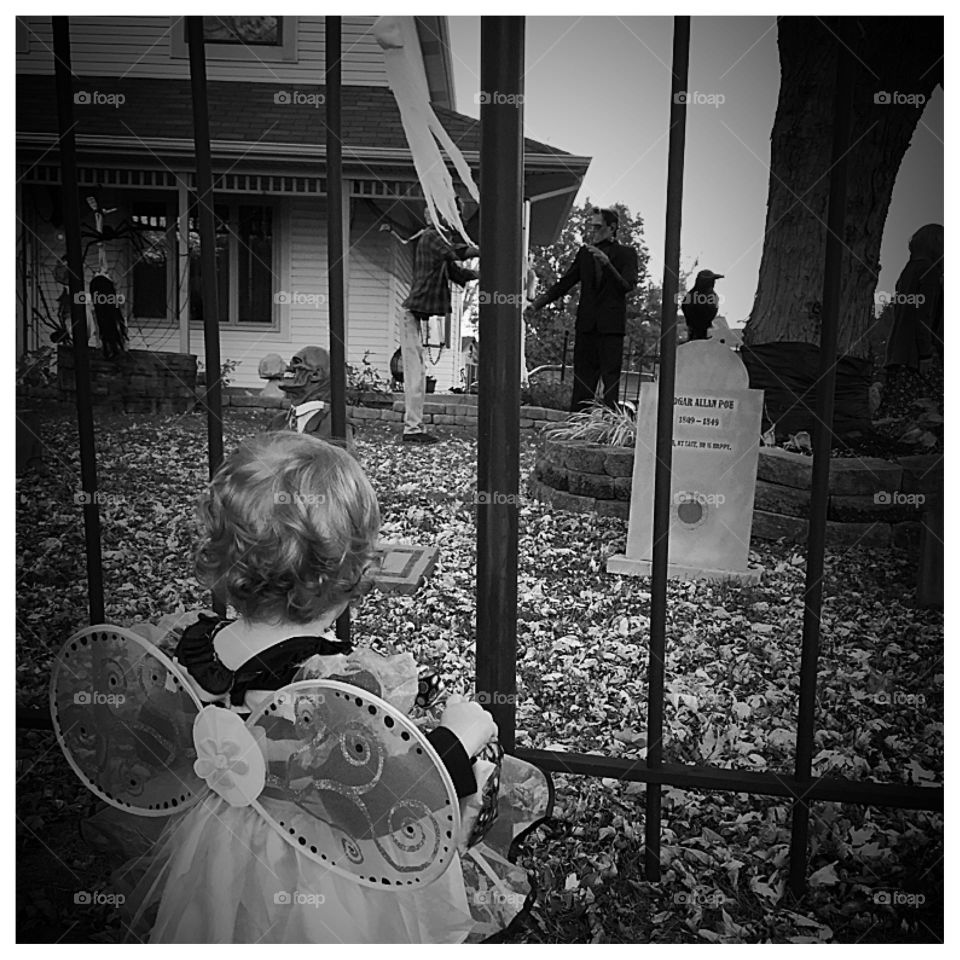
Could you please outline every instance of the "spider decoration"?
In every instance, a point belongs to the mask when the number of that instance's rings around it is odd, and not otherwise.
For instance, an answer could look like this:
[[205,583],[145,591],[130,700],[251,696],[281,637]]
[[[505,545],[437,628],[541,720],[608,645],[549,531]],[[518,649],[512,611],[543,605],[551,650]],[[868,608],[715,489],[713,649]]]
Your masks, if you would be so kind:
[[[117,208],[103,209],[95,194],[88,194],[85,199],[95,216],[96,227],[92,229],[88,226],[82,228],[80,236],[88,241],[84,247],[83,258],[85,263],[91,246],[97,246],[103,254],[102,244],[120,241],[129,241],[135,250],[137,259],[142,259],[147,251],[143,236],[143,228],[126,218],[114,225],[104,224],[104,216],[117,212]],[[100,270],[105,272],[105,257],[100,256]]]

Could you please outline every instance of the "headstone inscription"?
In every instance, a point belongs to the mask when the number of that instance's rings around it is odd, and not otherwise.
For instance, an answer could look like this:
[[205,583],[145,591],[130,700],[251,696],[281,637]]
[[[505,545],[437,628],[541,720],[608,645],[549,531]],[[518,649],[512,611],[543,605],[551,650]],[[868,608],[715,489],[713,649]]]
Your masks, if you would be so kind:
[[[763,391],[749,388],[747,370],[733,350],[715,340],[697,340],[678,346],[674,405],[668,577],[759,582],[759,570],[749,568],[748,561],[761,426]],[[609,572],[647,577],[652,569],[654,488],[658,383],[645,382],[641,391],[626,554],[611,557],[606,565]]]

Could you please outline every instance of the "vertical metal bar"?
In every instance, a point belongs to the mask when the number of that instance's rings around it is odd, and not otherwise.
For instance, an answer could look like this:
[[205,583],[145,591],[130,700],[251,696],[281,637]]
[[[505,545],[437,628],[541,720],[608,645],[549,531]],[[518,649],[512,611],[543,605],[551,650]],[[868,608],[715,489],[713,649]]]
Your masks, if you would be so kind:
[[177,243],[177,265],[176,310],[179,333],[180,352],[188,355],[190,351],[190,284],[189,280],[190,268],[189,237],[189,192],[185,176],[184,178],[178,178],[177,201],[178,208]]
[[515,741],[516,635],[519,462],[519,380],[521,303],[510,295],[521,289],[523,168],[523,107],[524,19],[520,17],[481,17],[481,88],[488,93],[481,106],[480,341],[483,345],[479,368],[477,502],[477,692],[495,717],[504,749],[512,752]]
[[326,147],[328,282],[331,382],[331,421],[332,435],[342,439],[346,438],[346,419],[345,394],[346,385],[343,209],[344,205],[342,171],[341,106],[341,16],[327,16],[325,20]]
[[52,20],[64,226],[69,283],[82,493],[78,495],[83,506],[89,615],[92,624],[105,622],[99,505],[97,493],[96,449],[92,409],[84,271],[81,247],[81,232],[73,110],[73,81],[68,17],[54,16]]
[[219,312],[216,264],[216,242],[212,163],[210,144],[203,27],[202,17],[188,16],[186,22],[189,48],[196,168],[196,177],[199,229],[201,246],[201,290],[203,311],[206,379],[204,403],[207,411],[208,433],[208,461],[211,478],[223,459],[222,391],[219,334]]
[[[346,441],[346,359],[345,336],[344,207],[342,168],[341,105],[341,17],[328,15],[325,19],[325,111],[326,141],[328,309],[331,383],[331,436]],[[350,615],[349,608],[337,619],[336,634],[340,640],[350,640]]]
[[[661,337],[661,373],[659,381],[653,523],[650,646],[648,680],[647,767],[658,770],[663,765],[663,702],[670,510],[677,316],[676,295],[678,289],[686,112],[686,96],[689,58],[690,17],[674,17],[665,242],[665,259],[662,290]],[[650,783],[646,791],[645,843],[645,876],[648,881],[660,882],[661,785]]]
[[564,331],[563,347],[561,361],[560,382],[563,383],[565,379],[566,362],[567,358],[569,339],[569,331]]
[[[213,184],[202,16],[185,17],[189,50],[196,168],[196,182],[200,241],[201,289],[204,329],[205,365],[205,382],[204,403],[207,413],[208,443],[208,468],[211,478],[223,460],[222,390],[219,333],[219,311],[216,254],[215,214]],[[222,617],[225,613],[225,600],[221,591],[213,591],[213,609]]]
[[[817,386],[817,408],[814,428],[811,497],[808,534],[795,774],[801,792],[810,784],[814,738],[817,674],[823,590],[823,578],[836,374],[837,338],[846,209],[848,158],[852,120],[853,65],[850,50],[855,42],[850,18],[840,17],[837,26],[837,73],[834,107],[834,122],[827,215],[819,368]],[[793,805],[790,859],[790,887],[798,897],[805,889],[810,810],[808,802],[800,797]]]

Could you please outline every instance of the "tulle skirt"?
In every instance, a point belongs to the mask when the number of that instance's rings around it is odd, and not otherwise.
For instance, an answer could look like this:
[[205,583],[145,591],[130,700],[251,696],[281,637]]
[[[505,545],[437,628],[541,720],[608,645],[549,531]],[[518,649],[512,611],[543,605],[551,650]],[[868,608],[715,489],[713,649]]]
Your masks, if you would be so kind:
[[532,901],[532,892],[527,871],[508,860],[514,842],[552,811],[553,789],[549,778],[533,766],[506,755],[502,766],[497,819],[483,841],[458,857],[436,881],[417,891],[394,892],[363,886],[308,859],[276,833],[253,809],[232,807],[214,793],[192,809],[166,822],[155,839],[147,832],[151,824],[110,809],[86,828],[103,845],[138,853],[122,871],[131,889],[126,902],[133,936],[158,943],[450,943],[483,941],[507,928]]

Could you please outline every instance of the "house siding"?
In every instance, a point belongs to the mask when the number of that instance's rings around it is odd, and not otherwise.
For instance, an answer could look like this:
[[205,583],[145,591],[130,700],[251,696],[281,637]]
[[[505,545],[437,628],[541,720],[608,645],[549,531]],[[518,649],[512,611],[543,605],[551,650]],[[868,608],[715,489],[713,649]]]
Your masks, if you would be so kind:
[[[279,198],[275,203],[278,229],[275,262],[277,281],[274,293],[286,292],[290,302],[274,306],[277,328],[257,328],[220,325],[220,359],[240,362],[230,376],[232,385],[252,387],[263,386],[258,374],[259,361],[269,353],[278,353],[287,360],[302,347],[313,344],[329,348],[329,331],[326,224],[326,202],[319,198]],[[395,346],[390,322],[391,303],[406,296],[406,283],[399,288],[391,272],[393,261],[393,238],[377,230],[374,215],[357,204],[351,226],[346,306],[347,362],[360,367],[364,354],[384,380],[389,380],[389,361]],[[128,317],[130,348],[179,352],[179,329],[175,322],[165,326],[131,317],[133,300],[129,247],[125,244],[110,244],[106,249],[109,274],[127,301],[121,311]],[[32,205],[27,202],[25,212],[38,240],[35,246],[38,281],[51,311],[56,312],[56,300],[62,289],[53,278],[59,250],[63,249],[62,230],[31,216]],[[203,358],[203,331],[199,325],[191,324],[190,351]],[[91,248],[86,261],[87,283],[97,263],[96,248]],[[43,328],[39,342],[30,347],[50,344],[49,330]],[[169,298],[169,309],[174,310],[174,297]],[[94,330],[91,310],[90,331]]]
[[[80,76],[124,76],[182,79],[189,79],[189,59],[172,56],[174,30],[182,29],[180,17],[116,17],[70,16],[71,59],[73,72]],[[219,59],[212,53],[208,54],[206,67],[208,80],[239,80],[278,84],[298,81],[308,85],[324,83],[325,57],[324,16],[299,16],[297,20],[296,60],[292,62],[244,62]],[[372,33],[375,17],[345,17],[341,25],[342,83],[387,86],[383,54]],[[47,16],[19,16],[28,45],[28,51],[16,53],[17,73],[53,73],[53,42],[51,18]]]

